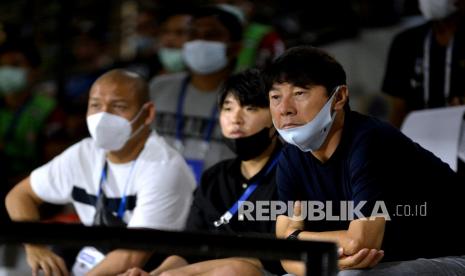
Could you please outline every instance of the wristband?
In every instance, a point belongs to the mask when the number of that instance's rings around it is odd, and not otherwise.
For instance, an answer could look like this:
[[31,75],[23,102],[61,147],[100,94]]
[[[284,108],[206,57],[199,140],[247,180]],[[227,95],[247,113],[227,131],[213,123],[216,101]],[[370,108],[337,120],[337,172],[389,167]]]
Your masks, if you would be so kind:
[[304,230],[296,230],[290,234],[286,239],[289,240],[298,240],[298,235]]

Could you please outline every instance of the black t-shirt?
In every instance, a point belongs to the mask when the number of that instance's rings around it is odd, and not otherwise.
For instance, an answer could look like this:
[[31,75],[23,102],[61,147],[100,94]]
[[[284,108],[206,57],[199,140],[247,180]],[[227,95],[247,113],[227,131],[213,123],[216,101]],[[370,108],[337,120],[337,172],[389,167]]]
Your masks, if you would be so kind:
[[[459,240],[463,235],[462,219],[465,209],[460,203],[465,193],[465,183],[459,183],[457,176],[448,166],[430,152],[424,149],[387,123],[350,111],[346,115],[340,144],[327,162],[322,163],[310,153],[304,153],[294,146],[286,145],[278,164],[277,175],[278,192],[281,200],[286,201],[302,200],[324,202],[325,217],[311,216],[309,211],[306,221],[306,230],[313,231],[347,230],[350,221],[349,206],[346,202],[352,202],[354,207],[363,206],[360,210],[365,217],[383,213],[383,206],[377,203],[384,204],[391,220],[387,221],[382,248],[386,251],[384,260],[404,260],[422,257],[432,257],[465,253],[464,242]],[[331,216],[338,215],[338,219],[332,220]]]
[[[245,179],[241,173],[239,159],[230,159],[222,161],[211,167],[202,174],[201,182],[194,194],[194,200],[188,218],[185,230],[198,232],[217,233],[237,235],[243,235],[265,237],[275,237],[275,221],[271,220],[261,221],[253,221],[245,219],[241,221],[238,220],[238,214],[235,214],[228,224],[223,225],[219,227],[214,227],[214,221],[216,221],[237,202],[250,184],[255,183],[259,184],[255,190],[246,200],[254,203],[258,201],[269,201],[278,199],[275,177],[276,164],[272,169],[268,170],[271,164],[279,156],[282,146],[279,142],[271,157],[260,172],[249,180]],[[263,261],[265,268],[272,272],[281,273],[282,269],[278,261]],[[256,218],[255,211],[251,212],[252,218]],[[190,261],[199,261],[199,259],[190,259]]]
[[[425,72],[423,63],[424,61],[424,45],[426,37],[431,30],[431,23],[427,23],[419,26],[408,29],[396,35],[391,45],[389,54],[382,88],[383,92],[395,97],[403,98],[406,102],[408,111],[422,109],[426,107],[430,108],[446,106],[449,99],[445,98],[444,92],[446,51],[448,47],[440,46],[432,36],[430,47],[429,93],[428,102],[425,104],[424,83]],[[465,96],[465,50],[465,33],[464,35],[465,24],[461,23],[459,30],[455,35],[452,48],[452,58],[450,82],[450,91],[449,98],[456,96]]]

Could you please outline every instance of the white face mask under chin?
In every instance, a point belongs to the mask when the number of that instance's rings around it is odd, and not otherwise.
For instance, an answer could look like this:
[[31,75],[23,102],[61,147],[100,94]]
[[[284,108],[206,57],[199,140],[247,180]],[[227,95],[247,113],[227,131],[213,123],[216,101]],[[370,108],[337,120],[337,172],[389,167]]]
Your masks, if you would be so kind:
[[301,151],[308,152],[313,152],[319,149],[325,141],[333,123],[336,113],[331,114],[331,108],[335,95],[338,91],[340,86],[338,86],[333,94],[316,116],[309,122],[302,126],[286,129],[278,129],[275,123],[275,126],[281,137],[288,143],[297,146]]
[[127,142],[129,140],[143,130],[145,126],[144,124],[141,126],[131,134],[132,130],[131,126],[140,115],[143,109],[141,109],[131,122],[120,116],[105,112],[96,113],[87,117],[87,123],[88,129],[97,146],[108,151],[116,151],[121,149]]

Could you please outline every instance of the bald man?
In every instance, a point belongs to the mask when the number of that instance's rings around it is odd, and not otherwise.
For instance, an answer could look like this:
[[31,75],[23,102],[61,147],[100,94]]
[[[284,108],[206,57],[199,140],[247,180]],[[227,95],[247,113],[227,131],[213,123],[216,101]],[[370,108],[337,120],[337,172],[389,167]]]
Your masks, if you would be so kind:
[[[44,202],[59,204],[72,203],[82,223],[87,226],[95,225],[146,228],[166,230],[182,230],[190,207],[195,180],[184,159],[150,128],[155,116],[155,107],[149,100],[147,84],[138,75],[122,70],[117,69],[108,72],[97,79],[91,88],[88,105],[87,123],[91,138],[86,138],[72,146],[48,163],[36,169],[25,179],[16,185],[8,195],[5,201],[10,218],[15,221],[40,221],[39,206]],[[116,249],[104,251],[91,247],[85,247],[79,252],[72,270],[74,275],[114,275],[136,266],[143,266],[150,256],[150,252]],[[47,275],[70,275],[69,271],[62,258],[55,254],[45,246],[26,244],[27,261],[35,276],[40,269]]]

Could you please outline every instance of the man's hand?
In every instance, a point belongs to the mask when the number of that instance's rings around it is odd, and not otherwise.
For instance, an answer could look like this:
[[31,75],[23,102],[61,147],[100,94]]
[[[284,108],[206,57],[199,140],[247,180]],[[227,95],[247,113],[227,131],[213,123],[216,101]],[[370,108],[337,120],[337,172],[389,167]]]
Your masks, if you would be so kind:
[[465,97],[463,97],[455,96],[454,98],[453,96],[449,102],[450,107],[451,106],[455,106],[464,105],[465,103]]
[[[347,231],[333,231],[331,232],[322,232],[318,233],[302,232],[299,238],[313,240],[321,240],[334,241],[339,244],[339,260],[338,265],[341,270],[348,269],[354,269],[369,268],[375,266],[384,256],[384,251],[376,249],[363,248],[360,250],[356,251],[352,254],[343,251],[352,248],[345,243],[341,244],[340,240],[344,241],[348,238],[341,238],[347,236]],[[292,218],[282,215],[278,217],[276,227],[276,236],[279,238],[287,238],[290,234],[296,230],[304,230],[304,222],[301,216],[301,203],[297,200],[294,205],[294,213]],[[288,262],[284,261],[282,265],[292,269],[290,270],[286,269],[286,271],[296,274],[300,274],[295,271],[302,271],[303,275],[303,265],[298,266],[296,262]],[[346,244],[347,247],[342,248],[343,244]],[[360,229],[356,228],[357,232]],[[344,255],[345,252],[348,255]]]
[[344,253],[340,249],[340,254],[338,264],[340,270],[353,269],[370,268],[375,266],[384,256],[384,250],[370,249],[364,248],[353,255],[347,256],[342,254]]
[[118,276],[150,276],[151,274],[139,268],[135,267],[135,268],[128,269],[125,273],[118,274]]
[[63,259],[55,254],[49,249],[47,247],[35,245],[26,245],[25,247],[27,258],[27,262],[31,268],[33,276],[37,276],[39,271],[39,270],[43,270],[45,276],[68,276],[69,274],[67,268]]
[[278,216],[276,226],[276,237],[279,238],[283,239],[287,238],[290,234],[296,230],[304,230],[304,222],[301,216],[301,202],[297,200],[294,204],[294,209],[293,216],[292,218],[287,216],[283,215]]

